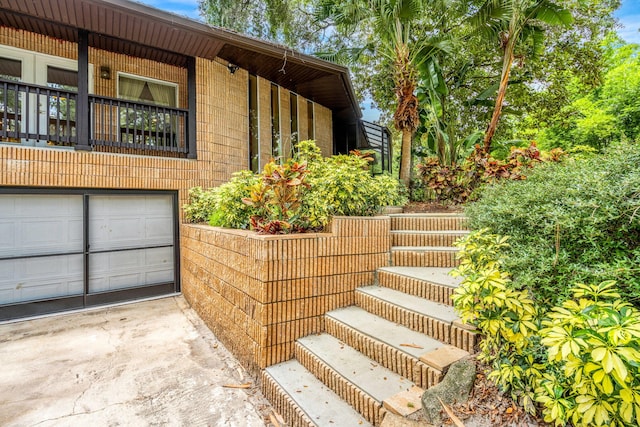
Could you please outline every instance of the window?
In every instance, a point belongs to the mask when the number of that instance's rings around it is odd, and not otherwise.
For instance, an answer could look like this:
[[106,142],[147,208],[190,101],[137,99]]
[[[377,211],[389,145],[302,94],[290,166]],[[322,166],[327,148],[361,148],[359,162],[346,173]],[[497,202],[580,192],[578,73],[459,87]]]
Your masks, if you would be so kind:
[[314,103],[311,101],[307,101],[307,110],[308,132],[308,139],[312,140],[315,139],[314,117]]
[[276,84],[271,84],[271,120],[272,142],[272,155],[274,159],[282,159],[282,142],[280,136],[280,111],[279,88]]
[[[76,99],[68,99],[68,95],[53,92],[48,98],[48,106],[47,115],[48,119],[49,135],[63,136],[72,137],[76,137]],[[47,66],[47,86],[53,89],[77,93],[78,89],[78,75],[77,71],[51,66]],[[63,144],[59,143],[54,143],[57,145],[73,145],[70,143]]]
[[[20,121],[19,112],[22,107],[22,96],[15,91],[17,90],[6,89],[0,86],[0,130],[15,135],[20,129]],[[22,61],[13,59],[0,57],[0,79],[8,81],[17,82],[22,79]],[[0,141],[11,142],[19,142],[19,139],[15,138],[3,137]]]
[[290,92],[290,124],[291,146],[294,147],[297,145],[298,139],[298,110],[297,106],[298,98],[296,94]]
[[171,83],[118,73],[118,89],[119,97],[125,100],[136,102],[132,104],[126,104],[120,107],[120,137],[122,142],[153,146],[179,146],[178,118],[168,109],[162,107],[177,107],[177,85]]
[[0,57],[0,79],[8,80],[13,81],[20,81],[22,77],[22,61],[18,60],[7,58]]
[[[30,85],[29,89],[22,85],[18,90],[0,85],[0,142],[19,143],[26,146],[73,146],[76,142],[76,97],[78,85],[77,61],[12,47],[0,45],[0,80],[7,82],[20,82]],[[92,64],[89,64],[89,92],[92,92]],[[33,85],[49,88],[33,89]]]
[[177,104],[177,85],[166,82],[157,81],[121,74],[119,74],[118,85],[119,93],[119,97],[127,100],[145,102],[168,107],[175,107]]
[[260,168],[259,137],[258,94],[257,76],[249,74],[248,86],[249,98],[248,102],[249,114],[249,163],[251,171],[258,173]]

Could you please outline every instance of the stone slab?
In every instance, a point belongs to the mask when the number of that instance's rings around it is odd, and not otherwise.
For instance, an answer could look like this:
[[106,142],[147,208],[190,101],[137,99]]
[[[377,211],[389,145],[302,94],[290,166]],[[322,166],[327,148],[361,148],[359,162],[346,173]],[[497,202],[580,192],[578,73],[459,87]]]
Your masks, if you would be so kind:
[[330,335],[326,334],[306,336],[298,340],[298,344],[303,346],[348,381],[380,403],[386,399],[400,392],[410,389],[415,384],[386,368]]
[[453,307],[408,294],[389,288],[378,286],[370,286],[366,287],[360,287],[355,291],[361,292],[394,305],[401,307],[413,312],[423,314],[446,323],[451,323],[459,318],[453,308]]
[[410,389],[399,393],[385,400],[383,403],[384,408],[393,413],[404,417],[408,416],[416,412],[422,408],[421,398],[424,390],[416,386],[415,386]]
[[413,357],[418,358],[426,352],[430,352],[445,344],[424,334],[414,331],[390,321],[370,313],[358,307],[352,306],[334,310],[325,314],[328,316],[348,326],[357,330],[363,334],[367,335]]
[[378,270],[381,271],[426,281],[430,283],[455,288],[459,286],[462,281],[462,279],[458,277],[453,277],[448,274],[453,268],[429,267],[412,267],[395,266],[391,267],[383,267]]
[[440,371],[444,371],[452,364],[466,357],[471,354],[466,351],[450,345],[446,345],[439,348],[421,355],[419,360],[428,365]]

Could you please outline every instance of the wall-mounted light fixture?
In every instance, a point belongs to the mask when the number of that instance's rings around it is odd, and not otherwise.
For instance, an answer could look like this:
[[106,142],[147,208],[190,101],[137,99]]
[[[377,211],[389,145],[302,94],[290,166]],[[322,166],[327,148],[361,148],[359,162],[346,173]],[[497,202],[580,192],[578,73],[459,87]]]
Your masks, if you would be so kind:
[[228,69],[231,74],[234,74],[240,67],[234,64],[230,63],[227,66]]
[[100,78],[108,80],[112,79],[111,78],[111,71],[109,66],[102,65],[104,66],[100,66]]

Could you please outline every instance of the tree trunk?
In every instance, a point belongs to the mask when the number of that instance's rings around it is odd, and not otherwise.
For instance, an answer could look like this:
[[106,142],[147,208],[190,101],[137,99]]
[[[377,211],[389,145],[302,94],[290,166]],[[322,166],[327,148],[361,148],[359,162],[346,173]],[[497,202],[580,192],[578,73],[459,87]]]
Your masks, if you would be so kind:
[[402,129],[401,159],[400,165],[399,178],[409,189],[411,174],[411,165],[412,149],[412,145],[413,131],[406,129]]
[[486,155],[490,154],[492,139],[495,133],[500,118],[504,100],[509,80],[510,72],[514,57],[513,51],[514,51],[516,38],[514,34],[508,41],[505,47],[501,77],[501,79],[491,120],[485,133],[483,142]]

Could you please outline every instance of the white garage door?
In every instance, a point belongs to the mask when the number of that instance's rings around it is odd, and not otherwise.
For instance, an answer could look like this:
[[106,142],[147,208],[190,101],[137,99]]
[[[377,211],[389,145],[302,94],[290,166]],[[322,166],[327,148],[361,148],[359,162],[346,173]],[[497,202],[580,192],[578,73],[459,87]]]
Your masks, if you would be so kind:
[[77,191],[71,194],[0,194],[0,320],[169,293],[177,292],[175,233],[175,194],[114,194]]

